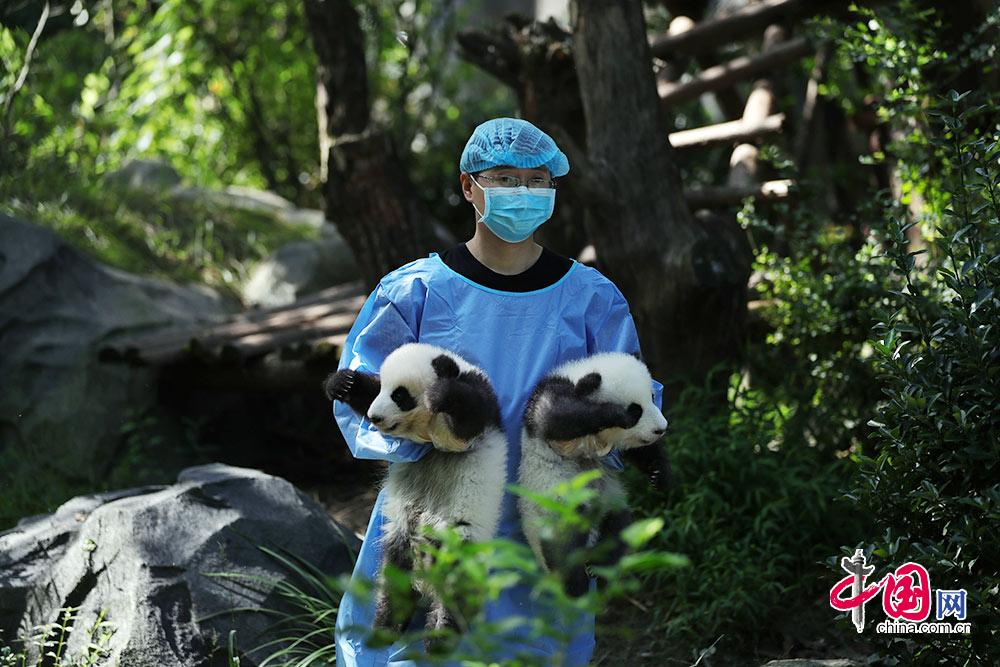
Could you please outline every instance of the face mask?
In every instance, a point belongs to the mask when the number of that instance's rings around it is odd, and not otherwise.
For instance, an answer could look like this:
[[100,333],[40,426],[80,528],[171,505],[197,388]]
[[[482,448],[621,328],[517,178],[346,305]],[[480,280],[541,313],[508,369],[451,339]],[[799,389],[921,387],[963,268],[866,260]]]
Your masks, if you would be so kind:
[[474,206],[482,221],[497,236],[510,244],[525,240],[542,224],[551,217],[554,208],[555,190],[550,188],[504,187],[482,188],[473,176],[472,181],[484,192],[485,209],[482,213]]

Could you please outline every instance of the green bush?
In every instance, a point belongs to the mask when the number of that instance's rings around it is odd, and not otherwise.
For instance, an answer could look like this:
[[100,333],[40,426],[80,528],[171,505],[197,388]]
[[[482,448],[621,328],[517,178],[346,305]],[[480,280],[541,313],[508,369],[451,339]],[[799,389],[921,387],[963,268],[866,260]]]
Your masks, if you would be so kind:
[[885,255],[873,265],[886,289],[884,310],[874,330],[877,367],[884,394],[877,419],[871,421],[874,452],[862,458],[862,474],[853,492],[861,509],[879,524],[878,538],[866,549],[885,565],[916,561],[929,569],[932,589],[966,589],[971,635],[924,635],[916,639],[880,637],[907,664],[936,664],[945,656],[959,664],[1000,664],[1000,635],[996,613],[1000,600],[1000,459],[1000,334],[998,306],[1000,282],[1000,135],[978,136],[966,131],[966,123],[984,108],[964,105],[964,95],[952,91],[942,111],[931,112],[939,119],[938,131],[929,136],[930,143],[949,157],[948,170],[940,176],[942,188],[951,197],[942,215],[934,220],[926,268],[918,269],[914,257],[925,250],[908,251],[905,231],[914,224],[901,209],[890,221],[885,232]]
[[[387,646],[399,640],[419,646],[427,635],[439,641],[426,660],[431,664],[455,659],[469,665],[485,665],[484,658],[498,647],[498,638],[517,628],[565,644],[577,633],[574,623],[555,623],[554,619],[574,619],[581,613],[595,613],[625,595],[636,594],[648,574],[684,568],[689,563],[684,556],[648,547],[650,542],[662,528],[662,518],[635,521],[622,532],[622,536],[632,550],[612,565],[592,568],[607,583],[577,599],[565,594],[560,573],[543,571],[528,546],[502,537],[481,543],[465,543],[456,529],[428,530],[413,562],[421,564],[413,573],[387,567],[387,591],[401,617],[407,618],[415,611],[409,593],[413,580],[425,581],[440,593],[448,608],[455,611],[460,633],[447,629],[432,634],[422,630],[401,633],[376,629],[367,640],[373,646]],[[373,595],[374,582],[330,577],[294,556],[260,547],[290,573],[287,581],[274,582],[286,609],[242,609],[233,611],[264,613],[277,619],[270,632],[280,638],[246,651],[260,661],[261,667],[282,665],[323,666],[334,663],[333,628],[342,593],[347,590],[362,598]],[[597,493],[587,486],[594,473],[584,473],[574,480],[532,498],[557,511],[547,527],[559,532],[586,523],[585,505]],[[531,586],[534,598],[544,600],[553,616],[546,618],[511,617],[487,623],[483,605],[507,588],[520,584]],[[503,662],[510,667],[553,667],[560,664],[558,654],[544,657],[528,654]],[[238,573],[207,573],[249,586],[260,582],[260,578]],[[238,664],[238,650],[231,645],[230,656]]]
[[648,610],[641,615],[649,625],[639,643],[659,658],[665,651],[677,658],[697,658],[697,651],[725,635],[718,649],[747,658],[759,643],[773,637],[777,627],[826,597],[823,562],[845,538],[858,534],[861,518],[834,507],[833,501],[854,470],[850,460],[809,444],[800,435],[789,438],[789,424],[799,406],[772,401],[765,392],[742,383],[740,374],[731,375],[728,413],[707,414],[701,389],[691,387],[678,397],[667,438],[675,481],[666,499],[644,488],[637,480],[630,492],[642,515],[664,517],[665,529],[651,542],[653,547],[685,553],[691,559],[691,568],[655,575],[640,600]]
[[634,474],[629,491],[642,516],[662,516],[666,526],[653,545],[689,555],[693,567],[656,576],[637,600],[645,608],[629,612],[649,627],[627,645],[640,646],[653,657],[629,656],[646,664],[662,664],[663,656],[694,661],[706,650],[751,661],[759,649],[784,642],[783,629],[792,625],[800,635],[815,638],[833,631],[834,614],[821,607],[832,583],[824,563],[845,543],[870,533],[870,519],[840,495],[856,473],[856,456],[865,447],[866,421],[878,415],[873,408],[880,394],[871,361],[871,311],[883,296],[868,261],[879,250],[876,241],[849,244],[850,227],[816,214],[816,188],[806,179],[796,198],[786,204],[746,204],[738,217],[754,249],[756,308],[740,371],[730,374],[728,398],[719,406],[703,388],[689,387],[677,397],[669,397],[671,420],[665,440],[674,471],[674,485],[665,498],[653,492]]

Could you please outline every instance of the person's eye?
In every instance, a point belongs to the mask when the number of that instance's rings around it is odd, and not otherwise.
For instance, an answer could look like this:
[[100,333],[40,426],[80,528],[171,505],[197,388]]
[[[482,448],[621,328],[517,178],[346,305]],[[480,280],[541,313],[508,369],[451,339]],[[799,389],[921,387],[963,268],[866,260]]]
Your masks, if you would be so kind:
[[505,187],[516,187],[520,185],[520,181],[517,177],[506,175],[499,177],[501,184]]
[[528,188],[545,188],[549,187],[549,180],[544,178],[533,178],[528,181]]

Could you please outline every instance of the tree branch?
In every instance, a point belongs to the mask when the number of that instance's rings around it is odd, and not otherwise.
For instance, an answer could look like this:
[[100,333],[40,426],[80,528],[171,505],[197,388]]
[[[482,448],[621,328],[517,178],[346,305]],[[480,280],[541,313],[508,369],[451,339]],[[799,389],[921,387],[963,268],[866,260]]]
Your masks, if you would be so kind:
[[10,128],[10,114],[14,98],[23,86],[26,80],[35,48],[49,16],[49,2],[46,0],[34,32],[26,49],[24,60],[18,77],[4,103],[3,120],[3,140],[0,148],[6,149],[9,144]]

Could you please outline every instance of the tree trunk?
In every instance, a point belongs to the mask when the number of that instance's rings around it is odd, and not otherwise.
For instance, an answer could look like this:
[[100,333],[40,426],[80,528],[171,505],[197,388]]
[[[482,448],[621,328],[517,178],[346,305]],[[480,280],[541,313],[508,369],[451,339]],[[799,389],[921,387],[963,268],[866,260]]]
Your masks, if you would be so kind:
[[371,124],[364,42],[358,15],[350,0],[304,0],[307,23],[318,58],[317,73],[317,105],[325,211],[327,219],[334,223],[354,253],[366,284],[371,288],[387,273],[436,249],[441,249],[451,240],[437,234],[426,206],[416,195],[401,159],[388,134]]
[[[600,270],[618,285],[630,303],[648,363],[664,382],[668,398],[689,383],[703,384],[710,368],[718,362],[731,362],[740,350],[746,316],[747,283],[751,258],[745,235],[735,220],[709,219],[708,223],[697,223],[685,202],[678,170],[673,161],[665,116],[657,96],[640,0],[577,0],[571,6],[574,30],[574,52],[587,126],[588,155],[581,158],[578,176],[594,195],[585,222],[589,236],[595,241]],[[724,374],[715,377],[714,387],[726,386]]]

